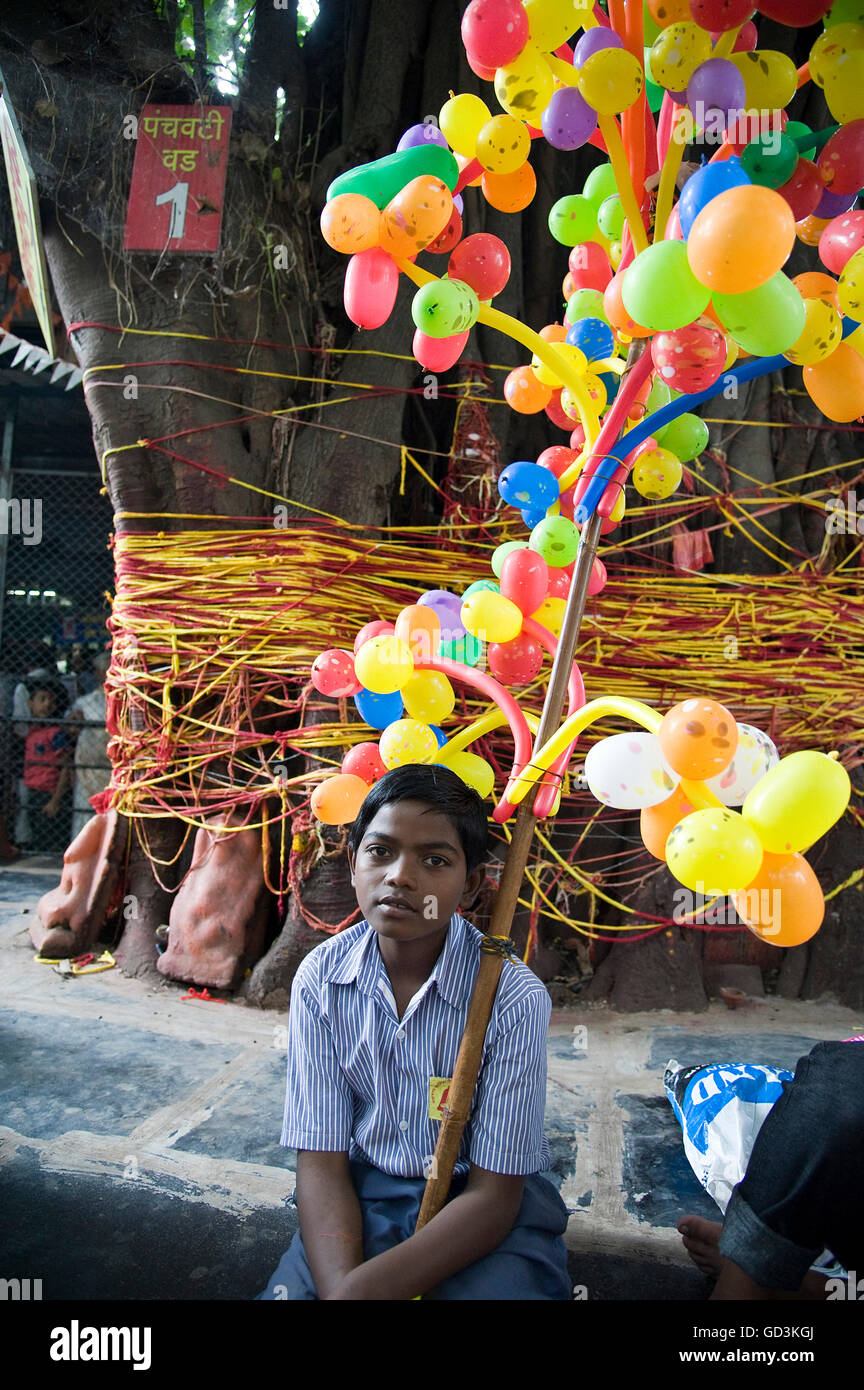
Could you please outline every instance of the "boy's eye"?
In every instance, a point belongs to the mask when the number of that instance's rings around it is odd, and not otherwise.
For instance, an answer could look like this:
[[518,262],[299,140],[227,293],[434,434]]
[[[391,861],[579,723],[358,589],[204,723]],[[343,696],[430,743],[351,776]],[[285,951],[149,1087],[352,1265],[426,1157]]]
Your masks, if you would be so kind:
[[428,856],[427,861],[432,867],[447,866],[449,861],[440,856],[433,856]]

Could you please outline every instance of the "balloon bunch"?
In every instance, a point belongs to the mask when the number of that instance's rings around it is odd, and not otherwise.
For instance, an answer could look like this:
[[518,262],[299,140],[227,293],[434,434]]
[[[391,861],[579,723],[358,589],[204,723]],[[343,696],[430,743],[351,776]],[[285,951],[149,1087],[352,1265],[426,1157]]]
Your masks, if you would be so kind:
[[640,810],[640,826],[644,847],[686,887],[705,896],[731,895],[738,915],[761,939],[778,946],[799,945],[817,932],[824,916],[824,900],[817,878],[801,852],[813,845],[843,815],[852,794],[849,776],[838,760],[815,751],[796,752],[781,759],[768,735],[753,726],[737,723],[729,710],[714,700],[690,697],[663,715],[636,701],[613,699],[594,701],[569,718],[507,790],[508,800],[516,806],[569,741],[591,723],[609,714],[624,715],[643,725],[648,733],[621,733],[602,739],[587,752],[584,773],[590,791],[603,804],[626,810]]

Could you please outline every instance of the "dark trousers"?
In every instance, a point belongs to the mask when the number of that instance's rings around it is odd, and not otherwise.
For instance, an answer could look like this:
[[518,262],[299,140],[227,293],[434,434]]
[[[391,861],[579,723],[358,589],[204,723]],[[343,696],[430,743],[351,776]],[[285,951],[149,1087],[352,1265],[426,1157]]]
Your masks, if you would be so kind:
[[864,1270],[864,1042],[828,1042],[819,1044],[798,1063],[793,1082],[783,1082],[783,1094],[766,1117],[755,1142],[744,1178],[735,1189],[726,1212],[719,1250],[763,1287],[786,1291],[796,1290],[813,1262],[827,1247],[848,1270]]

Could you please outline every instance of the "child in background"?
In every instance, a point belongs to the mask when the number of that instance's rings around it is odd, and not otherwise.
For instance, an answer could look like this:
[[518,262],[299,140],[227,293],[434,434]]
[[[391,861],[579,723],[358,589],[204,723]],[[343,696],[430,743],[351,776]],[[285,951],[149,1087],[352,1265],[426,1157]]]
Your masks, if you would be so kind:
[[452,1076],[479,965],[482,934],[458,913],[480,890],[487,851],[487,813],[479,796],[447,768],[411,764],[392,771],[371,788],[349,833],[349,859],[357,900],[366,918],[310,952],[298,968],[291,991],[286,1105],[281,1143],[296,1148],[300,1230],[260,1298],[300,1300],[569,1300],[573,1293],[562,1236],[569,1216],[559,1193],[544,1175],[550,1158],[543,1125],[546,1082],[546,1037],[552,1002],[543,984],[521,961],[505,960],[487,1033],[478,1081],[447,1204],[420,1232],[413,1232],[439,1128],[441,1099]]
[[67,848],[69,837],[68,805],[64,805],[64,799],[72,780],[69,755],[70,739],[60,723],[45,723],[62,711],[64,703],[62,690],[49,680],[34,679],[30,686],[29,709],[33,723],[26,737],[23,772],[19,786],[20,806],[16,835],[22,847],[49,852],[62,852]]

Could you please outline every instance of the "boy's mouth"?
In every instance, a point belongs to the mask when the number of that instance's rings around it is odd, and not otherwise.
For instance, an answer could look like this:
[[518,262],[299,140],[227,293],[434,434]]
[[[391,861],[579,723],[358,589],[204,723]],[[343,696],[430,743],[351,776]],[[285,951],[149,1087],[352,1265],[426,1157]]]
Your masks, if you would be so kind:
[[410,902],[396,895],[390,895],[378,901],[378,908],[385,910],[388,914],[399,915],[416,915],[416,910]]

